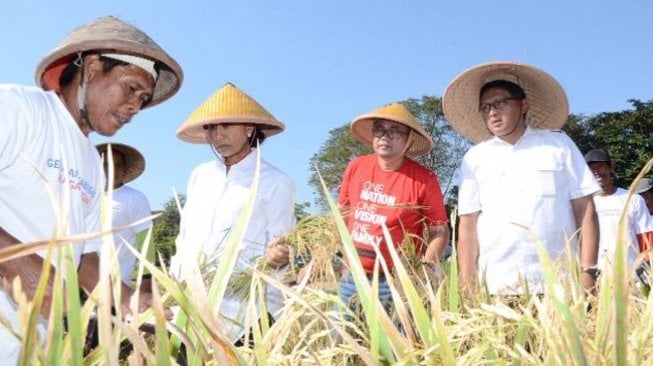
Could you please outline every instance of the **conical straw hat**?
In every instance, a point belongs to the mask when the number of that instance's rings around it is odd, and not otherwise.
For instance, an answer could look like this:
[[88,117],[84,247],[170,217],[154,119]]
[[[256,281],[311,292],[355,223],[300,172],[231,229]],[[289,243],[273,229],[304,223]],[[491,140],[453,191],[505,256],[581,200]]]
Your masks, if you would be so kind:
[[193,112],[177,131],[177,137],[184,141],[192,143],[204,144],[208,143],[203,126],[207,124],[222,124],[237,123],[256,124],[268,138],[283,131],[284,127],[283,123],[279,121],[254,99],[239,89],[233,83],[226,83]]
[[[108,145],[110,144],[114,155],[116,151],[121,153],[123,155],[125,164],[125,171],[122,182],[124,184],[132,181],[141,175],[145,169],[145,160],[142,154],[137,149],[125,144],[110,142],[112,143],[102,143],[95,146],[100,154],[106,154],[108,150]],[[104,158],[108,161],[108,156]]]
[[481,87],[490,81],[503,80],[512,82],[522,87],[529,101],[529,107],[527,119],[532,127],[544,129],[559,129],[564,126],[568,118],[569,108],[566,95],[562,87],[554,78],[544,71],[529,65],[513,62],[492,62],[475,66],[461,73],[449,84],[444,93],[443,100],[443,110],[448,123],[461,135],[476,143],[483,141],[491,137],[489,132],[481,115],[478,111]]
[[392,103],[356,118],[352,121],[350,126],[352,133],[358,141],[363,144],[371,147],[373,139],[372,130],[374,122],[381,119],[393,121],[404,125],[410,128],[414,131],[411,145],[406,153],[408,156],[418,156],[429,152],[433,147],[433,143],[429,134],[425,131],[417,118],[411,114],[403,104],[397,103]]
[[77,56],[77,52],[92,51],[106,52],[133,55],[153,60],[159,68],[158,75],[152,99],[145,107],[150,107],[164,101],[174,95],[180,88],[183,78],[183,71],[176,61],[172,58],[157,44],[141,30],[112,16],[106,16],[81,26],[72,31],[57,47],[44,57],[37,67],[35,76],[37,84],[42,86],[46,90],[60,90],[59,80],[63,71]]

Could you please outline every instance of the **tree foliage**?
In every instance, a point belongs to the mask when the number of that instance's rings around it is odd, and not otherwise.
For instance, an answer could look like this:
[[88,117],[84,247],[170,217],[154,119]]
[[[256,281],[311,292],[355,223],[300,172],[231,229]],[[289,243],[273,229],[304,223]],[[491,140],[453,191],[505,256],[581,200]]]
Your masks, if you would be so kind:
[[[444,196],[450,199],[454,198],[450,193],[464,153],[469,147],[468,142],[461,137],[449,126],[444,118],[440,97],[424,96],[420,99],[409,99],[402,102],[422,123],[425,129],[431,136],[435,143],[434,148],[430,153],[416,158],[416,160],[437,173]],[[309,179],[309,185],[314,189],[316,202],[324,208],[326,207],[326,202],[316,169],[318,169],[326,184],[332,197],[336,197],[346,165],[354,158],[361,155],[371,153],[372,149],[359,143],[350,132],[349,123],[330,131],[328,138],[315,155],[310,160],[312,174]]]
[[622,187],[628,187],[647,161],[653,156],[653,100],[642,102],[636,99],[628,100],[634,108],[617,112],[606,112],[591,116],[584,116],[572,115],[564,129],[576,143],[581,151],[585,153],[592,149],[603,149],[608,151],[615,166],[615,185]]
[[[171,197],[164,205],[164,209],[161,216],[158,217],[154,220],[152,232],[152,239],[157,253],[157,264],[158,262],[158,255],[159,253],[167,265],[171,256],[175,253],[175,240],[179,232],[180,218],[181,216],[174,197]],[[179,196],[179,200],[182,206],[185,204],[185,195],[181,194]]]

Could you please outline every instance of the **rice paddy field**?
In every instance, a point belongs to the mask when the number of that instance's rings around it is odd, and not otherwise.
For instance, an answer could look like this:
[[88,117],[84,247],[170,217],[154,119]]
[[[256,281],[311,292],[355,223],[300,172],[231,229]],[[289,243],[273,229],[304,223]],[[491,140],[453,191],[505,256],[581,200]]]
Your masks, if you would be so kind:
[[[482,283],[464,293],[459,289],[454,235],[452,256],[442,264],[440,275],[408,255],[392,252],[395,264],[394,273],[386,273],[391,287],[394,307],[388,315],[377,299],[378,276],[369,283],[357,259],[355,249],[334,203],[330,200],[331,212],[302,219],[287,239],[296,257],[283,279],[275,279],[264,266],[253,263],[247,272],[232,273],[252,203],[244,210],[229,240],[228,248],[218,266],[208,273],[198,266],[195,277],[180,284],[136,252],[141,259],[139,273],[146,267],[154,274],[154,307],[138,316],[124,318],[119,309],[111,309],[111,298],[120,298],[120,291],[115,291],[119,276],[109,228],[104,234],[100,283],[85,303],[80,302],[77,274],[73,265],[62,266],[72,260],[70,246],[84,238],[55,238],[47,243],[26,244],[0,253],[0,260],[6,260],[47,248],[65,271],[57,271],[54,280],[56,291],[46,334],[39,336],[36,326],[46,279],[44,275],[35,301],[29,303],[21,293],[19,283],[14,283],[21,321],[16,333],[22,340],[21,365],[175,365],[180,349],[184,347],[188,365],[649,365],[653,364],[653,301],[646,288],[636,281],[633,270],[627,267],[624,246],[617,249],[613,266],[604,272],[594,295],[585,293],[581,284],[579,263],[573,248],[555,261],[537,244],[546,280],[546,292],[540,296],[513,298],[495,298],[487,294]],[[251,328],[252,345],[234,347],[221,331],[224,321],[216,312],[226,291],[235,291],[244,298],[247,314],[244,325]],[[342,261],[348,262],[358,289],[359,310],[354,313],[343,306],[336,290]],[[261,300],[264,286],[275,286],[285,295],[285,304],[273,324],[257,321],[256,306],[265,311],[265,305]],[[99,345],[87,353],[83,347],[89,321],[93,316],[98,320]],[[165,309],[174,306],[181,310],[174,320],[167,320]],[[120,349],[126,340],[133,345],[129,352]],[[377,274],[387,272],[384,263],[379,263]],[[653,159],[640,174],[639,179],[650,170]]]

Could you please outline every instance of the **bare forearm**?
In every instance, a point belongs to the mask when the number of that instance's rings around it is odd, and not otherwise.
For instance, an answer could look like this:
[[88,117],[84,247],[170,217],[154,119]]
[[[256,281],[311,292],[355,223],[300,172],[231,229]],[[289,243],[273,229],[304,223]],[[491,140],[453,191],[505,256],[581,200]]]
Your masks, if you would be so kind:
[[448,244],[449,240],[449,229],[447,224],[442,224],[429,227],[429,243],[425,252],[423,259],[424,261],[436,263],[436,262],[440,261],[443,256],[445,249]]
[[[100,268],[100,259],[97,253],[88,253],[83,255],[82,255],[78,269],[79,284],[88,292],[92,292],[99,282]],[[129,298],[133,295],[134,291],[132,288],[121,282],[120,281],[121,291],[121,302],[123,305],[123,312],[128,311],[128,306]]]
[[[0,263],[0,275],[3,277],[5,289],[11,295],[11,284],[16,277],[20,277],[22,287],[25,292],[28,299],[32,300],[36,293],[43,269],[43,259],[39,256],[35,254],[25,256]],[[53,290],[52,289],[55,272],[54,268],[50,264],[49,268],[50,272],[41,310],[41,314],[48,318],[51,304]],[[0,228],[0,248],[6,248],[11,246],[20,244],[19,240],[13,237],[2,228]]]
[[79,283],[82,288],[89,292],[93,291],[99,280],[99,256],[95,253],[88,253],[82,255],[80,261],[78,269],[78,273]]
[[[584,269],[594,268],[597,263],[599,240],[599,228],[598,219],[593,200],[591,196],[585,196],[571,201],[576,223],[581,232],[580,255],[581,267]],[[585,288],[589,290],[593,289],[595,284],[595,279],[591,272],[582,272],[582,281]]]
[[467,285],[472,283],[475,281],[477,273],[477,261],[479,253],[479,246],[477,228],[478,213],[472,213],[472,214],[460,216],[459,233],[459,237],[457,249],[458,257],[460,278],[463,285]]
[[581,234],[581,265],[584,267],[591,267],[596,265],[598,253],[599,233],[598,220],[593,201],[589,195],[572,201],[577,226],[580,230]]

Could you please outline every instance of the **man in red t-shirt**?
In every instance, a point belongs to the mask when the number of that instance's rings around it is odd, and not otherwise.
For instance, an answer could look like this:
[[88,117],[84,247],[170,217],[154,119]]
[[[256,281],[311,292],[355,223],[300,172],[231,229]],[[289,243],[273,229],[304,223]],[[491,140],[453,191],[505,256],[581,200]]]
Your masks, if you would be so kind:
[[[379,250],[390,270],[393,266],[383,232],[383,224],[388,228],[394,246],[401,254],[402,244],[412,242],[417,253],[423,253],[422,261],[437,265],[449,241],[449,229],[441,191],[436,174],[408,157],[428,153],[433,145],[431,138],[418,121],[402,104],[394,103],[357,118],[351,123],[352,133],[360,142],[373,148],[374,153],[356,158],[346,168],[338,199],[342,211],[346,216],[349,230],[364,269],[368,274],[372,273],[377,257],[375,247]],[[351,276],[348,272],[341,278],[340,296],[347,304],[356,292]],[[378,294],[382,301],[391,299],[385,278],[381,278]]]

